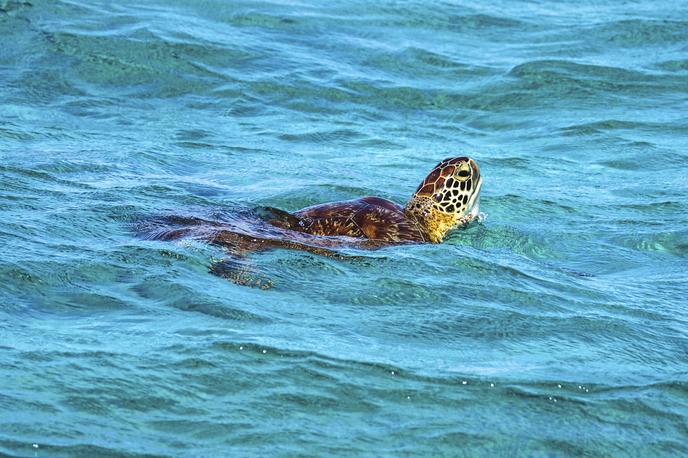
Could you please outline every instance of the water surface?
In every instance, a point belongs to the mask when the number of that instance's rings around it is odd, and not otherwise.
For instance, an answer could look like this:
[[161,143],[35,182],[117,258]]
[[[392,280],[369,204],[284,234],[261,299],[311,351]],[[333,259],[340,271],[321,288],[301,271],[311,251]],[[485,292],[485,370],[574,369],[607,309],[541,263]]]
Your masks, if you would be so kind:
[[[572,2],[501,0],[482,7],[468,2],[333,2],[0,0],[0,403],[0,456],[250,456],[278,453],[283,455],[458,456],[673,456],[688,454],[688,227],[688,6],[670,1]],[[266,205],[292,210],[321,202],[376,195],[403,203],[438,160],[459,154],[475,157],[484,177],[481,206],[488,219],[450,237],[445,244],[391,247],[343,260],[284,250],[256,254],[252,261],[275,283],[271,290],[242,287],[208,273],[209,264],[224,253],[197,241],[160,242],[138,239],[130,227],[138,217],[183,209],[202,211]]]

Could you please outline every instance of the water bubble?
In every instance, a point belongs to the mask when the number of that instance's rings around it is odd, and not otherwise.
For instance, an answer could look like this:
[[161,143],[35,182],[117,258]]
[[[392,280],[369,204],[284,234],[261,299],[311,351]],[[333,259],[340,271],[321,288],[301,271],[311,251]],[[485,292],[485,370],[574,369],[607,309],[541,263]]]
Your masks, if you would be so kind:
[[262,350],[262,353],[265,354],[268,352],[266,350]]

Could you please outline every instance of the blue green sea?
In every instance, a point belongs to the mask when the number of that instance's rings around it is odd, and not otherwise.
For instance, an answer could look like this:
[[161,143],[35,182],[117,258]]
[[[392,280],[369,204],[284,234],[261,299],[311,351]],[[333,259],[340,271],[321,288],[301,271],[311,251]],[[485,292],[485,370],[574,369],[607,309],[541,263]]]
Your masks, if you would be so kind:
[[[683,1],[497,0],[493,2],[357,0],[0,0],[0,457],[432,456],[503,457],[520,456],[688,456],[688,3]],[[166,213],[202,214],[270,206],[292,211],[319,203],[375,195],[404,204],[435,163],[452,156],[472,156],[482,168],[481,218],[441,243],[393,246],[371,251],[348,250],[343,259],[284,249],[252,253],[250,262],[274,283],[268,290],[238,285],[208,272],[213,261],[224,256],[222,249],[199,240],[149,241],[134,230],[138,220]]]

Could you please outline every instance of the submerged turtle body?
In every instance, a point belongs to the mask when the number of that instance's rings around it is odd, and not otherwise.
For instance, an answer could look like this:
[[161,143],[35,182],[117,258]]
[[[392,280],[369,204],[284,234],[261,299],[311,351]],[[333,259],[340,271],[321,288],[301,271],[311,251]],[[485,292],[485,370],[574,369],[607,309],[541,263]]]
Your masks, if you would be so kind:
[[338,255],[337,248],[354,248],[373,249],[388,245],[431,242],[440,243],[450,231],[467,223],[478,214],[479,197],[482,180],[477,164],[467,156],[442,160],[424,179],[405,207],[378,197],[365,197],[352,200],[315,205],[291,213],[273,208],[260,208],[255,211],[213,215],[209,218],[170,216],[159,218],[145,225],[144,230],[149,238],[163,240],[192,237],[222,246],[236,259],[248,252],[275,247],[297,249],[325,255]]

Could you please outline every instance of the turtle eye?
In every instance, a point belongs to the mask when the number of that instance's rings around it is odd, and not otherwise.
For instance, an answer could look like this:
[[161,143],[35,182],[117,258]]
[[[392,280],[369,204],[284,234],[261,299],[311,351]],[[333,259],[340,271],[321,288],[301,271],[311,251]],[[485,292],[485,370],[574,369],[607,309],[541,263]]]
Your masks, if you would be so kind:
[[467,169],[462,169],[458,171],[455,175],[456,179],[460,181],[465,181],[469,178],[470,174],[470,173],[469,169],[465,168]]

